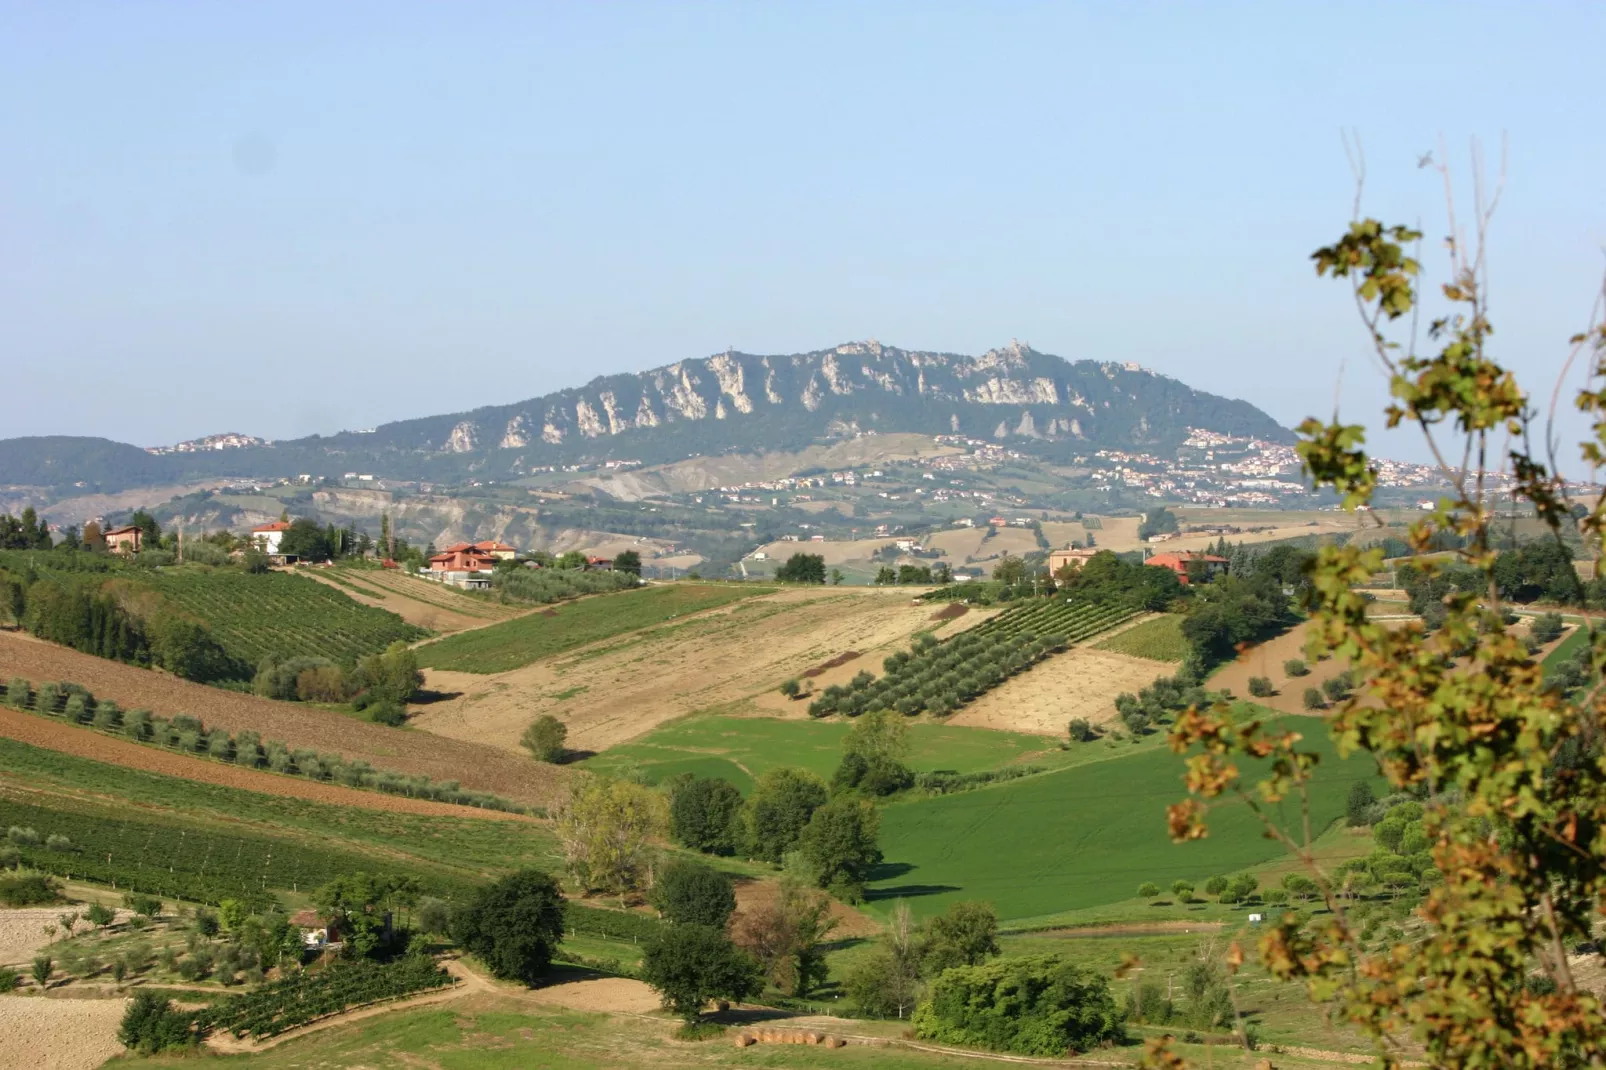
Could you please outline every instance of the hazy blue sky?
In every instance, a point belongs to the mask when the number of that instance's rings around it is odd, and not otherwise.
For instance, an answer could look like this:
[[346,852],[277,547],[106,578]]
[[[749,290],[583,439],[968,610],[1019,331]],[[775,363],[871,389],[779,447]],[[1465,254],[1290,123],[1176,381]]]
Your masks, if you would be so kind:
[[502,402],[715,351],[794,352],[867,337],[902,346],[975,353],[1016,338],[1069,358],[1134,360],[1198,386],[1256,402],[1284,423],[1330,408],[1342,359],[1347,413],[1371,418],[1382,396],[1344,293],[1314,279],[1305,258],[1346,222],[1353,190],[1338,131],[1358,127],[1370,162],[1368,210],[1444,232],[1440,184],[1416,159],[1444,135],[1462,165],[1469,135],[1511,139],[1509,180],[1492,247],[1501,351],[1547,399],[1567,335],[1582,323],[1606,260],[1606,149],[1598,130],[1606,4],[932,4],[12,3],[0,8],[0,356],[5,371],[0,436],[79,432],[151,445],[228,429],[280,438]]

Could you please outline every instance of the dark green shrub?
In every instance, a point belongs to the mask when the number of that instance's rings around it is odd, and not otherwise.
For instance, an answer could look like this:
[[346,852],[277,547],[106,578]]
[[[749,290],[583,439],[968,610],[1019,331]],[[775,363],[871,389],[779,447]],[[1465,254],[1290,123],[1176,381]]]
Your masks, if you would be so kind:
[[1314,687],[1305,688],[1303,696],[1303,707],[1307,710],[1316,710],[1324,708],[1325,704],[1321,691]]
[[150,1054],[190,1046],[195,1040],[193,1017],[177,1010],[165,996],[151,991],[138,991],[124,1014],[117,1037],[127,1048],[142,1054]]
[[1055,955],[1018,958],[946,970],[932,985],[929,998],[917,1008],[912,1020],[916,1036],[926,1040],[1033,1056],[1060,1057],[1069,1052],[1081,1052],[1124,1037],[1121,1014],[1104,978]]
[[10,907],[23,907],[50,904],[60,900],[60,889],[49,877],[39,874],[20,874],[11,876],[0,877],[0,904]]
[[1306,675],[1310,672],[1308,666],[1304,660],[1296,658],[1284,662],[1284,668],[1285,674],[1291,677],[1301,677]]
[[1274,693],[1274,688],[1269,678],[1257,676],[1249,678],[1248,687],[1249,692],[1252,697],[1271,697]]

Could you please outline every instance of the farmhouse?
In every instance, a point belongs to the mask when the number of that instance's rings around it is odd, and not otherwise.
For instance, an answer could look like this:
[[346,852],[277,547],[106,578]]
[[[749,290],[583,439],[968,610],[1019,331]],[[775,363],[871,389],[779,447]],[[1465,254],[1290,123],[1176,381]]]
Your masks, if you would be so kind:
[[598,571],[612,571],[613,567],[613,562],[610,558],[598,556],[592,556],[587,559],[587,569]]
[[256,526],[251,531],[250,535],[251,539],[261,551],[271,556],[280,554],[280,543],[285,533],[291,527],[289,522],[282,520]]
[[466,588],[488,588],[494,567],[501,558],[492,553],[480,550],[476,544],[460,543],[430,557],[425,572],[428,578],[450,585]]
[[1048,557],[1048,571],[1051,576],[1057,575],[1062,568],[1068,567],[1075,571],[1079,571],[1084,564],[1100,551],[1096,549],[1073,548],[1051,551]]
[[487,540],[472,544],[472,549],[484,554],[488,554],[502,560],[514,560],[518,554],[515,547],[495,541]]
[[1213,578],[1228,571],[1228,560],[1222,557],[1201,553],[1185,553],[1172,552],[1151,555],[1144,563],[1151,566],[1169,568],[1177,574],[1181,583],[1187,586],[1190,566],[1202,567],[1208,577]]
[[103,533],[108,551],[120,553],[136,553],[140,552],[143,533],[140,528],[133,526],[125,526],[108,530]]
[[324,919],[315,910],[301,910],[290,918],[290,924],[299,930],[303,947],[308,950],[321,951],[342,949],[341,935],[335,923]]

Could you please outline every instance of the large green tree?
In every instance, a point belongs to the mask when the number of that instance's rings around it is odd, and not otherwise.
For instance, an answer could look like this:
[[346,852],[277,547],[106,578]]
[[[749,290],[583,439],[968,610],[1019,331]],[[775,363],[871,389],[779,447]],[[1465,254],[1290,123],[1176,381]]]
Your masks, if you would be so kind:
[[737,906],[731,877],[698,862],[679,859],[672,861],[658,873],[648,896],[649,902],[670,922],[678,924],[698,924],[723,929]]
[[714,1000],[741,1000],[757,993],[761,986],[760,967],[756,960],[738,948],[722,930],[707,925],[685,924],[668,926],[644,946],[641,979],[659,992],[665,1007],[690,1023],[699,1019],[707,1005]]
[[791,555],[789,559],[776,570],[775,577],[777,581],[797,583],[822,584],[826,583],[826,567],[823,555],[798,552]]
[[739,790],[725,780],[718,778],[696,778],[678,786],[672,794],[670,808],[670,833],[676,841],[689,848],[710,854],[730,854],[735,852],[742,842],[744,832],[742,820],[743,799]]
[[777,864],[793,849],[816,809],[825,804],[828,796],[826,785],[812,774],[800,769],[780,767],[761,774],[747,802],[747,826],[750,856]]
[[864,799],[846,796],[834,799],[815,810],[799,838],[798,850],[819,886],[850,903],[862,900],[870,870],[883,859],[878,844],[879,816],[873,804]]
[[534,984],[544,976],[564,932],[563,898],[555,880],[541,871],[525,869],[505,877],[485,887],[452,913],[452,936],[466,950],[480,957],[498,978]]

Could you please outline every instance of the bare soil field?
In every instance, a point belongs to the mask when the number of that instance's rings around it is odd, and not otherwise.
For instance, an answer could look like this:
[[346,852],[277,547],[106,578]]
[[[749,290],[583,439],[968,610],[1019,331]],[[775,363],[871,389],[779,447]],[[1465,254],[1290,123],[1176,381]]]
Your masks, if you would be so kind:
[[605,1013],[647,1014],[659,1009],[661,1005],[658,995],[645,983],[631,978],[606,977],[566,982],[534,989],[528,993],[532,1001],[551,1004],[578,1011]]
[[[185,712],[233,732],[248,729],[295,747],[308,747],[370,762],[373,767],[461,782],[465,787],[492,791],[522,802],[546,806],[560,794],[566,778],[560,769],[472,743],[368,723],[330,711],[207,687],[154,671],[97,658],[13,632],[0,632],[0,680],[19,675],[36,683],[61,679],[82,684],[98,697],[112,698],[124,709],[148,708],[163,716]],[[150,769],[157,751],[150,747],[151,758],[130,757],[128,764]]]
[[[849,938],[871,937],[880,932],[881,926],[869,916],[836,899],[830,899],[831,918],[837,923],[829,939],[837,940]],[[776,880],[740,880],[735,885],[737,906],[732,922],[733,926],[740,926],[742,916],[776,901],[780,893],[780,883]]]
[[[697,711],[719,708],[721,712],[805,716],[801,703],[791,703],[773,690],[782,682],[849,650],[860,651],[872,666],[915,631],[933,626],[931,605],[914,604],[908,590],[822,587],[791,590],[751,599],[622,636],[494,676],[426,670],[427,687],[460,696],[422,708],[413,722],[428,733],[518,751],[518,736],[535,717],[548,713],[567,723],[569,747],[596,752],[634,738],[663,723]],[[821,675],[814,681],[819,688],[859,670],[857,660]],[[983,618],[973,613],[944,626],[941,635]]]
[[325,570],[305,569],[302,574],[333,586],[360,603],[389,610],[409,623],[443,635],[483,626],[513,617],[529,610],[472,598],[443,585],[389,571],[343,570],[333,575]]
[[36,997],[0,996],[0,1070],[93,1070],[125,1050],[115,1037],[127,1002],[121,999],[64,999]]
[[[59,906],[0,910],[0,965],[22,966],[31,962],[36,952],[43,949],[55,939],[64,938],[67,934],[60,932],[47,936],[45,926],[57,927],[59,916],[75,908]],[[133,915],[129,910],[116,910],[116,921],[121,923]],[[75,934],[94,927],[88,922],[80,921],[75,927]]]
[[244,768],[118,739],[99,732],[0,706],[0,735],[23,743],[97,761],[200,782],[342,806],[386,812],[514,820],[528,820],[520,815],[399,796]]
[[944,559],[953,567],[975,562],[995,560],[1007,554],[1019,556],[1039,549],[1034,532],[1026,528],[1009,527],[996,530],[990,539],[986,528],[956,528],[935,533],[926,540],[926,546],[943,550],[946,555]]
[[1082,646],[1052,656],[978,698],[945,722],[955,725],[1023,732],[1057,737],[1065,734],[1068,721],[1083,717],[1096,726],[1115,720],[1114,698],[1122,692],[1136,692],[1166,673],[1164,664]]

